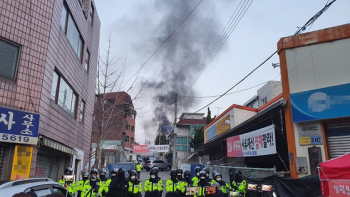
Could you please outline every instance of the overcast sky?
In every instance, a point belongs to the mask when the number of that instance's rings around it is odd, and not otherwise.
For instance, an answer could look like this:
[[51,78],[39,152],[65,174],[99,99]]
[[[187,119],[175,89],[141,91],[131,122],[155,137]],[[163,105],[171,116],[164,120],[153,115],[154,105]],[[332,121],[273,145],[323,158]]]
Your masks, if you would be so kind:
[[[143,67],[136,82],[128,93],[134,98],[143,84],[146,84],[142,92],[134,102],[138,114],[136,120],[136,141],[142,143],[147,139],[153,141],[157,133],[157,126],[159,121],[164,122],[166,118],[172,123],[174,118],[174,106],[171,105],[174,92],[179,94],[178,106],[179,104],[178,117],[184,112],[195,112],[216,98],[184,98],[183,95],[200,97],[222,94],[262,62],[277,49],[277,43],[281,37],[290,36],[326,4],[327,0],[255,0],[251,5],[228,39],[219,52],[193,86],[186,92],[193,77],[194,77],[208,53],[241,1],[235,0],[203,0],[191,15],[149,61]],[[199,0],[122,0],[95,0],[97,10],[101,23],[101,33],[100,44],[105,47],[107,43],[107,37],[111,31],[114,38],[113,46],[117,56],[125,57],[127,54],[125,77],[124,83],[129,79],[175,29],[199,2]],[[337,0],[312,26],[310,31],[341,25],[350,22],[350,0]],[[230,92],[233,92],[252,87],[270,80],[280,80],[280,70],[272,68],[271,63],[279,63],[279,57],[276,55],[252,75]],[[213,115],[218,115],[218,106],[220,113],[233,104],[242,104],[255,95],[257,90],[260,86],[239,93],[226,96],[209,106]],[[122,90],[127,91],[132,84],[128,82]],[[206,108],[200,112],[206,113]]]

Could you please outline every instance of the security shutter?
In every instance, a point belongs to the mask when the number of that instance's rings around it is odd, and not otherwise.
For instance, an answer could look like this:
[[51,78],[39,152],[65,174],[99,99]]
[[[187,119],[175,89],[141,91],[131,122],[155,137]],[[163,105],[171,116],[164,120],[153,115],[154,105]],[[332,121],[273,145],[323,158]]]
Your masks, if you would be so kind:
[[326,135],[327,139],[328,151],[330,159],[332,159],[341,156],[345,154],[350,153],[350,123],[344,123],[340,124],[332,124],[326,125]]
[[9,159],[10,161],[10,152],[11,148],[10,144],[5,143],[1,143],[0,146],[0,180],[7,180],[7,177],[10,175],[7,173],[12,173],[10,172],[12,171],[7,169],[11,169],[11,165]]
[[53,179],[55,181],[59,181],[64,172],[64,170],[66,166],[66,156],[61,154],[55,154],[59,151],[54,151],[40,150],[37,156],[36,165],[35,170],[34,177],[44,177]]

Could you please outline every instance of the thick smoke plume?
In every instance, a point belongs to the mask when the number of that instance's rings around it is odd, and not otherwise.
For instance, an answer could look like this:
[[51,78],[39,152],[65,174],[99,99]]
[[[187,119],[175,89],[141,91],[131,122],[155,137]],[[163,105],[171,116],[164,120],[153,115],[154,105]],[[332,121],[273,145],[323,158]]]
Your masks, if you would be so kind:
[[[179,94],[178,101],[178,117],[184,112],[188,112],[196,106],[194,98],[181,97],[185,92],[189,85],[190,80],[197,73],[202,62],[208,54],[211,48],[219,35],[219,27],[218,23],[215,19],[215,5],[210,1],[204,1],[186,21],[182,25],[163,46],[154,57],[160,66],[156,69],[161,73],[155,73],[153,80],[144,81],[145,85],[143,91],[154,95],[152,104],[154,112],[153,117],[153,124],[159,123],[163,133],[169,132],[163,126],[170,126],[174,121],[174,107],[175,93]],[[154,31],[156,46],[159,46],[173,31],[192,10],[197,2],[185,0],[178,1],[156,1],[155,6],[155,10],[166,10],[159,24]],[[196,91],[191,87],[186,94],[189,95],[195,95]],[[143,127],[148,127],[146,122]]]

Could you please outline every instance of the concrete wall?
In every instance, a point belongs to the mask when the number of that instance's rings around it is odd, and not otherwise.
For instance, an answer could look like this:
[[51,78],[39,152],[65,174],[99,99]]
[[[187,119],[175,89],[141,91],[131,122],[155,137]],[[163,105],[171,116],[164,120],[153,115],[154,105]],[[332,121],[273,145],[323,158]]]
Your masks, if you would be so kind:
[[260,101],[266,97],[268,102],[274,98],[282,93],[282,86],[280,81],[269,81],[268,83],[263,86],[259,89],[257,90],[258,98],[259,107],[260,107],[264,104]]

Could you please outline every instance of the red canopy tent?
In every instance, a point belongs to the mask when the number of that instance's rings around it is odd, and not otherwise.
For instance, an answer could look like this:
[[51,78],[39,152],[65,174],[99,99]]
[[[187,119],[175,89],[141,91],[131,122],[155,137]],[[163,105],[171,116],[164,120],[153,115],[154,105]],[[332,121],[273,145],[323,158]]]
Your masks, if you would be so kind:
[[350,153],[327,161],[319,164],[319,173],[321,184],[322,194],[325,196],[340,196],[338,197],[345,196],[350,196]]

